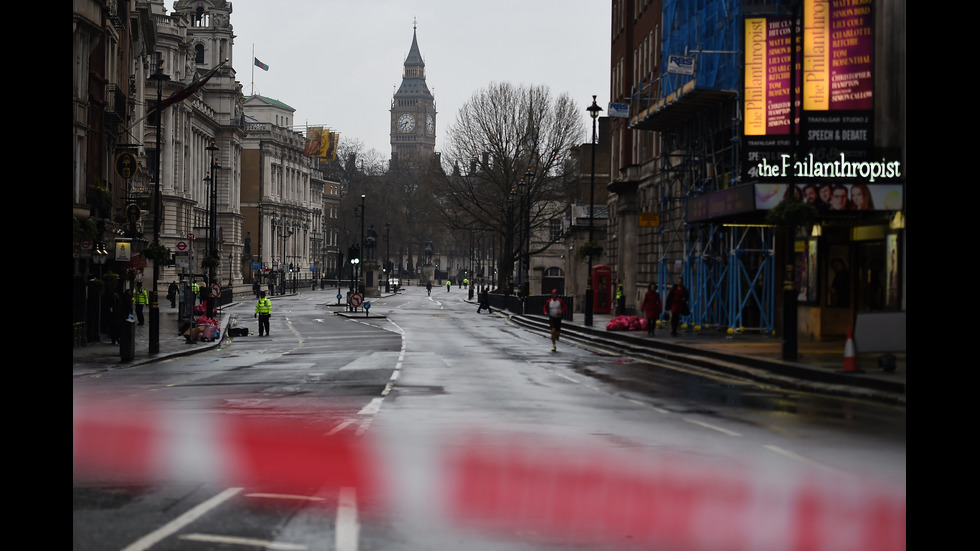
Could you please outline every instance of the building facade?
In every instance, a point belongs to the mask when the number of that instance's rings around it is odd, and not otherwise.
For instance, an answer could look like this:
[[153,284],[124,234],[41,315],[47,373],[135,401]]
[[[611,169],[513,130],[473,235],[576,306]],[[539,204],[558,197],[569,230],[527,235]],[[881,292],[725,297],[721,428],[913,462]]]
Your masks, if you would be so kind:
[[[75,221],[75,276],[73,325],[86,326],[87,340],[96,340],[107,328],[104,321],[110,293],[133,288],[138,281],[153,292],[177,279],[220,277],[222,281],[241,280],[236,267],[243,247],[239,206],[240,154],[243,135],[241,94],[232,65],[233,32],[230,23],[231,3],[178,0],[169,15],[162,0],[143,2],[113,0],[106,2],[75,2],[73,25],[74,72],[73,217]],[[214,258],[218,271],[201,267],[204,257]],[[89,267],[98,264],[101,278]]]
[[245,101],[247,137],[244,144],[244,171],[242,197],[247,233],[253,236],[252,244],[255,248],[249,281],[255,280],[279,293],[302,281],[304,285],[315,276],[322,251],[313,247],[322,239],[324,203],[324,179],[313,179],[313,159],[305,155],[306,138],[302,133],[292,130],[294,109],[282,102],[254,94]]
[[[635,310],[648,283],[657,283],[663,293],[681,276],[692,293],[692,315],[683,320],[692,327],[717,326],[773,333],[798,330],[800,337],[819,338],[845,335],[858,312],[904,310],[905,206],[905,2],[872,1],[851,10],[824,0],[802,3],[796,13],[786,11],[781,2],[722,0],[612,0],[611,101],[628,107],[628,117],[612,119],[608,249],[614,274],[626,282],[628,309]],[[812,207],[806,223],[785,227],[783,199],[793,197]],[[887,166],[891,172],[873,182],[861,178],[862,167]],[[831,202],[832,192],[841,195],[839,204]]]

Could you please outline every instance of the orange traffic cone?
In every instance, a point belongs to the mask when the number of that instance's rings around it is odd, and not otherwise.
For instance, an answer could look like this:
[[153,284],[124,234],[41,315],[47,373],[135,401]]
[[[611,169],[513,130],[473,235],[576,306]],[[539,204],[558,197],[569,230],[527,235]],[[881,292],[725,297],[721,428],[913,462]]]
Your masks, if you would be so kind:
[[854,342],[852,336],[852,328],[849,328],[847,332],[847,339],[845,345],[843,368],[843,372],[854,372],[858,371],[856,354]]

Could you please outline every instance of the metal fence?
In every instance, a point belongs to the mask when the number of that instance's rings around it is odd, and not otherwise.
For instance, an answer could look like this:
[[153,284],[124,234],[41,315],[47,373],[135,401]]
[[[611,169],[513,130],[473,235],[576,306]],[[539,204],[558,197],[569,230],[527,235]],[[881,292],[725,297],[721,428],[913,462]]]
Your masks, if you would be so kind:
[[[502,310],[506,310],[514,314],[544,316],[544,305],[551,295],[534,295],[523,298],[516,295],[493,294],[489,294],[489,300],[491,308]],[[563,315],[563,320],[572,321],[574,309],[574,297],[570,296],[559,296],[565,303],[566,309]]]

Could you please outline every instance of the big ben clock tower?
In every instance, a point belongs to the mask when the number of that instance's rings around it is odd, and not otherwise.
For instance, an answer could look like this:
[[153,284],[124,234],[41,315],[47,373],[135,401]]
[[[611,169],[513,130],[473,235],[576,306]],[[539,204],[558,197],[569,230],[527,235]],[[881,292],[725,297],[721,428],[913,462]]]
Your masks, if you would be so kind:
[[420,160],[433,154],[435,149],[436,110],[434,98],[426,85],[425,76],[425,65],[418,47],[415,28],[413,24],[413,38],[410,50],[404,63],[403,78],[400,86],[393,97],[391,107],[391,138],[392,158],[408,162],[415,158]]

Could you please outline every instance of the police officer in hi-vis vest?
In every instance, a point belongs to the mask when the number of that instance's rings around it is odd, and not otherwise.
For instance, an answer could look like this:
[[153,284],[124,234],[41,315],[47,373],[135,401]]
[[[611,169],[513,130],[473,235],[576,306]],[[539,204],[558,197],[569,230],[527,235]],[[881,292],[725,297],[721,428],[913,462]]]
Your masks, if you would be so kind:
[[144,316],[143,312],[144,306],[149,305],[148,295],[147,291],[143,288],[142,282],[137,282],[137,288],[133,296],[133,301],[135,304],[135,308],[138,325],[143,327],[144,323]]
[[266,291],[261,291],[259,299],[256,304],[254,317],[257,317],[259,321],[259,336],[269,335],[270,333],[271,302],[266,296]]

